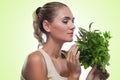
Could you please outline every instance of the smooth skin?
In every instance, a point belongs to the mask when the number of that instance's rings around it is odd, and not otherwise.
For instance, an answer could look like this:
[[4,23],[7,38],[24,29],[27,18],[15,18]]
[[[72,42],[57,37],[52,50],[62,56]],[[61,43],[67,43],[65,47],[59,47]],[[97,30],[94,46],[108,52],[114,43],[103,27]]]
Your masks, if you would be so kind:
[[[78,46],[76,44],[72,45],[67,54],[66,58],[63,58],[61,55],[61,51],[62,45],[66,42],[71,42],[73,39],[73,35],[75,27],[74,24],[74,18],[69,8],[65,7],[63,7],[58,10],[57,11],[56,15],[52,23],[51,23],[46,20],[43,21],[43,28],[46,30],[47,34],[47,40],[45,44],[42,49],[49,55],[58,73],[59,74],[64,77],[68,77],[68,80],[79,80],[79,79],[81,72],[81,66],[79,62],[79,58],[80,52],[78,50]],[[23,68],[22,73],[23,77],[27,80],[47,80],[47,73],[48,75],[46,64],[43,55],[38,51],[34,51],[36,52],[33,52],[29,55],[25,64]],[[88,75],[87,80],[95,80],[99,80],[99,76],[97,76],[94,73],[96,69],[96,67],[93,67],[93,68]],[[96,77],[98,78],[96,79],[95,77]]]

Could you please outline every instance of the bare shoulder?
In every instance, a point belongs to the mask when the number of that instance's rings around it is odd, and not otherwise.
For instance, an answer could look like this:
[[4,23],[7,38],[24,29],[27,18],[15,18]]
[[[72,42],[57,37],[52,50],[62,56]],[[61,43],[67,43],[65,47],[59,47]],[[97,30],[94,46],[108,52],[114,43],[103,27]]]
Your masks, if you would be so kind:
[[[35,51],[29,54],[25,63],[22,71],[22,74],[27,80],[26,76],[28,77],[36,77],[34,76],[41,77],[39,75],[43,76],[47,75],[47,70],[45,61],[43,55],[39,52],[41,51]],[[31,76],[31,75],[32,75],[33,76]]]
[[31,53],[30,53],[27,58],[26,65],[27,66],[31,66],[35,67],[36,66],[37,68],[37,66],[44,67],[45,67],[45,61],[43,55],[39,52],[41,51],[35,51]]
[[27,60],[31,62],[40,62],[44,60],[44,58],[42,54],[41,55],[40,51],[35,51],[31,53],[28,55],[28,56]]
[[43,66],[44,67],[43,63],[44,65],[45,63],[44,58],[42,54],[41,55],[40,51],[35,51],[33,52],[28,55],[24,65],[24,69],[26,69],[26,70],[30,68],[28,67],[33,68],[38,66],[42,67]]

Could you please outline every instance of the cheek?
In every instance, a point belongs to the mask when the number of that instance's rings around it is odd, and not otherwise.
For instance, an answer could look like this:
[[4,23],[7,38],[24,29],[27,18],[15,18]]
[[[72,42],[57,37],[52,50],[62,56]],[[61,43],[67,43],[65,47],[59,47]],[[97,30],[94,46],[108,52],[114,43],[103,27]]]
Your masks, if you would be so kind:
[[54,34],[58,34],[57,35],[61,34],[61,35],[66,33],[67,31],[67,26],[63,25],[59,23],[60,24],[57,24],[53,26],[52,25]]
[[55,24],[57,25],[52,26],[51,36],[56,39],[59,40],[63,41],[61,40],[66,41],[67,36],[66,38],[67,34],[67,29],[68,31],[67,26],[59,24]]

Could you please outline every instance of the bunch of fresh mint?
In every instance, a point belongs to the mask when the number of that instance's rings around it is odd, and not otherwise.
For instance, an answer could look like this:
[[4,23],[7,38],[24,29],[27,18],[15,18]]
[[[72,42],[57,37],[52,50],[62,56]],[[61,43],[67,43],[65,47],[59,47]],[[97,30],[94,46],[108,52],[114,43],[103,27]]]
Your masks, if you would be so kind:
[[[99,70],[101,66],[103,70],[106,68],[106,64],[107,66],[109,65],[109,61],[110,57],[108,46],[109,46],[109,39],[111,38],[110,33],[111,32],[106,32],[108,31],[102,33],[100,30],[92,30],[91,32],[91,26],[93,23],[94,22],[90,23],[89,27],[89,31],[86,30],[80,27],[79,28],[79,32],[78,30],[79,35],[76,35],[77,39],[76,43],[78,44],[78,49],[80,52],[80,56],[79,60],[81,64],[82,65],[83,65],[86,70],[89,66],[93,67],[96,63],[98,67]],[[102,76],[105,77],[107,76],[101,72],[103,71],[99,71]]]

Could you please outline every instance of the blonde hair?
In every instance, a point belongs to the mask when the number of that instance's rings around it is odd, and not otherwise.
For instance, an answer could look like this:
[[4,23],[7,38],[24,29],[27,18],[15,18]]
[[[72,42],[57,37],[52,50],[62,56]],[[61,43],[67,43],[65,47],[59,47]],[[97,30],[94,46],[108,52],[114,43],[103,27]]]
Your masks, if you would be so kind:
[[59,2],[48,2],[50,3],[45,3],[47,4],[43,5],[43,7],[39,7],[35,10],[37,11],[34,11],[33,16],[33,24],[34,32],[34,36],[38,41],[40,44],[39,43],[38,48],[39,46],[44,44],[45,42],[43,38],[42,37],[43,34],[47,34],[47,33],[44,29],[42,24],[44,20],[47,20],[48,22],[52,22],[54,18],[56,15],[57,10],[61,8],[62,7],[66,7],[68,6],[64,4]]
[[38,41],[39,43],[38,48],[41,44],[42,45],[45,43],[43,38],[42,37],[43,33],[39,28],[39,23],[38,16],[36,14],[36,10],[33,14],[33,24],[34,32],[34,36]]

